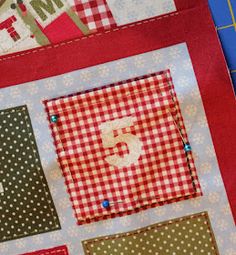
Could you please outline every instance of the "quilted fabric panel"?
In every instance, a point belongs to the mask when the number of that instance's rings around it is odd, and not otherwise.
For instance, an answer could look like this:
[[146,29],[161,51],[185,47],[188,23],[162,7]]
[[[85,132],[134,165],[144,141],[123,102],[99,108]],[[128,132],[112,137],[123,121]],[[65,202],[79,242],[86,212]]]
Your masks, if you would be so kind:
[[130,214],[147,208],[196,196],[201,194],[191,151],[185,149],[190,147],[177,99],[169,71],[158,73],[122,82],[99,89],[45,102],[51,122],[50,126],[53,132],[58,158],[64,174],[77,219],[79,224],[116,216]]

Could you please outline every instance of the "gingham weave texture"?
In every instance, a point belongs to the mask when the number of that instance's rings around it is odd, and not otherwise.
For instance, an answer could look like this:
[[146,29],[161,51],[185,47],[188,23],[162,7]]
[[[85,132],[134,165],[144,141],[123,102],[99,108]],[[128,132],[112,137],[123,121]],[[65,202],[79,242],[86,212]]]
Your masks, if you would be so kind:
[[[183,140],[188,141],[186,132],[169,71],[158,73],[122,82],[98,89],[45,102],[49,118],[53,115],[58,115],[58,122],[50,124],[60,164],[64,174],[78,224],[86,223],[112,217],[130,214],[148,208],[201,195],[201,192],[191,152],[185,153],[183,147]],[[142,145],[141,151],[135,151],[140,154],[137,161],[122,167],[110,164],[106,159],[109,155],[116,155],[121,158],[132,152],[128,148],[128,144],[136,143],[138,138]],[[116,138],[127,136],[127,140],[104,148],[101,126],[113,120],[119,120],[113,128],[112,136]],[[111,202],[111,206],[107,209],[102,208],[102,203],[106,198]],[[125,121],[129,122],[128,117],[132,117],[133,123],[122,123]],[[127,134],[132,134],[130,138]],[[131,150],[135,150],[131,145]]]
[[107,4],[106,0],[75,0],[75,8],[78,13],[79,16],[84,23],[88,25],[89,29],[93,30],[94,31],[101,31],[105,29],[110,29],[116,27],[116,23],[110,10],[108,5]]

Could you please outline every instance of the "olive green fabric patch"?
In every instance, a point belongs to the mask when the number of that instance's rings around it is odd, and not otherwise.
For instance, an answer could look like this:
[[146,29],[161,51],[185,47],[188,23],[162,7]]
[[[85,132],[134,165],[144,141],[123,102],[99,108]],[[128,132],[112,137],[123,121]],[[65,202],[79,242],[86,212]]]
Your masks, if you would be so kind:
[[19,107],[0,111],[0,242],[55,230],[60,228],[60,223],[56,211],[43,171],[37,149],[36,143],[27,108],[25,105]]
[[208,215],[206,212],[184,217],[153,225],[134,231],[126,233],[109,236],[83,241],[84,250],[86,255],[147,255],[149,254],[154,255],[201,255],[199,254],[208,255],[218,255],[219,253],[211,227]]

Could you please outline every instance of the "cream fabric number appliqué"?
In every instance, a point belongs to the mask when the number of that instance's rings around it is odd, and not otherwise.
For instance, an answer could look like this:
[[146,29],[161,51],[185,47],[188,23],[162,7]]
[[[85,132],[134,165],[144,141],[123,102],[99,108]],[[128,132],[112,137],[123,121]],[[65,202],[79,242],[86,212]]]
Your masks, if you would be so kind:
[[116,154],[108,156],[105,159],[110,165],[118,167],[118,168],[127,167],[138,162],[139,157],[140,158],[142,151],[142,143],[138,137],[133,134],[129,133],[119,134],[118,136],[114,136],[114,132],[115,130],[119,130],[133,126],[135,121],[135,118],[131,117],[123,117],[125,118],[109,121],[101,124],[99,127],[101,131],[102,142],[104,148],[111,148],[115,147],[118,143],[125,143],[127,146],[129,153],[123,157],[120,157],[120,156]]

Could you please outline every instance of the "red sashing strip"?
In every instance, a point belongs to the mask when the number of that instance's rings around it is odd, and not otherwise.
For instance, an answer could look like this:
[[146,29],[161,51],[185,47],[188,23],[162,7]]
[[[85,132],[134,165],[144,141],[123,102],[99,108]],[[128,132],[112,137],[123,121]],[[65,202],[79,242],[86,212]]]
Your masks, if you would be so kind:
[[[134,213],[144,209],[201,195],[201,193],[191,152],[185,154],[184,145],[188,140],[177,98],[169,71],[158,73],[122,82],[88,92],[45,102],[49,116],[58,116],[58,122],[49,124],[52,130],[60,165],[61,165],[78,223],[82,224],[107,218]],[[102,207],[102,202],[107,199],[111,202],[111,206],[107,209]]]
[[110,10],[107,4],[106,0],[82,0],[84,1],[79,0],[75,0],[75,4],[76,12],[77,10],[79,16],[84,23],[88,25],[89,29],[97,31],[101,31],[105,29],[109,29],[114,28],[116,27],[116,23]]
[[25,254],[21,254],[24,255],[69,255],[68,252],[68,250],[66,246],[59,246],[61,247],[50,248],[52,249],[47,249],[39,251],[27,253]]

